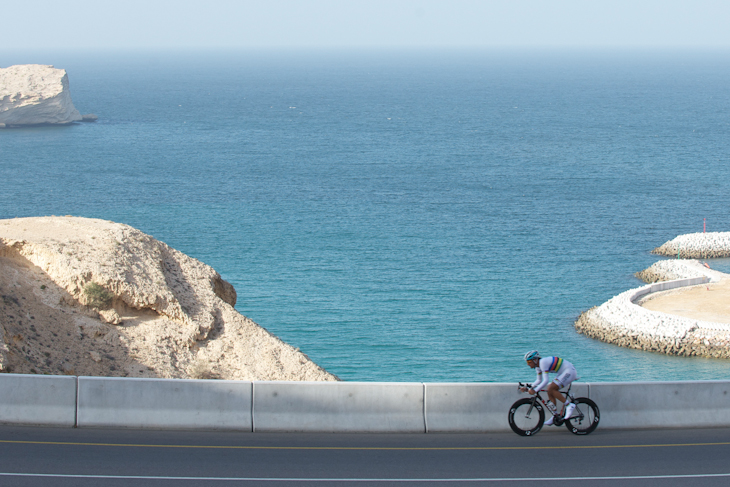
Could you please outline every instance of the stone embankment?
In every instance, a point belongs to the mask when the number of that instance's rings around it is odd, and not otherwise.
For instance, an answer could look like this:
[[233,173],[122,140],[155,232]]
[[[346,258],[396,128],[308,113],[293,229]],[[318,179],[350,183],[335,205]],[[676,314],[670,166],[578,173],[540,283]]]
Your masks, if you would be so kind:
[[18,373],[177,378],[209,378],[255,380],[337,380],[297,349],[285,343],[235,310],[236,292],[214,269],[129,226],[102,220],[68,217],[43,217],[0,220],[0,371]]
[[652,253],[664,256],[685,259],[697,259],[720,258],[730,257],[730,232],[708,232],[706,233],[697,233],[681,235],[653,250]]
[[[582,313],[575,324],[577,331],[603,341],[625,347],[674,355],[720,358],[730,358],[730,323],[706,321],[646,309],[641,304],[652,298],[652,283],[620,294],[601,305]],[[637,275],[642,280],[651,283],[681,279],[699,278],[709,284],[698,284],[702,286],[711,286],[730,277],[723,273],[712,270],[697,260],[672,259],[657,262]],[[676,256],[681,244],[680,255],[725,256],[727,240],[730,233],[682,235],[654,250],[657,253]],[[688,288],[680,288],[662,293],[676,293]]]

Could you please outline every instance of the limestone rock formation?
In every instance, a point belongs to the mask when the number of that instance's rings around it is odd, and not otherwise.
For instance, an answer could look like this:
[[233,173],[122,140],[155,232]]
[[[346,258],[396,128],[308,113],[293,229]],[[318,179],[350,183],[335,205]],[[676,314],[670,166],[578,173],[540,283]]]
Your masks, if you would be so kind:
[[236,292],[214,269],[129,226],[102,220],[70,217],[41,217],[0,220],[0,366],[5,372],[175,378],[213,378],[259,380],[337,380],[298,350],[283,342],[235,310]]
[[69,87],[68,75],[64,69],[57,69],[49,65],[16,65],[5,68],[0,68],[0,123],[7,126],[20,125],[47,124],[66,124],[82,120],[82,116],[72,103]]

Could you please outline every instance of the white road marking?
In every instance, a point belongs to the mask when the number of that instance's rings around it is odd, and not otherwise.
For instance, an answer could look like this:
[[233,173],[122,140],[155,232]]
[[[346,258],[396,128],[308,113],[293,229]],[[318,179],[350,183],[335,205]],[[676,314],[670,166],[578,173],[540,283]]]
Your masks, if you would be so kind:
[[573,481],[604,480],[637,480],[695,478],[711,478],[730,477],[730,473],[708,474],[698,474],[614,476],[576,477],[547,477],[483,478],[352,478],[290,478],[216,477],[152,476],[98,475],[68,474],[18,473],[6,473],[0,472],[0,476],[11,477],[71,478],[84,479],[136,480],[209,481],[293,482],[382,482],[447,482],[451,483],[480,482]]

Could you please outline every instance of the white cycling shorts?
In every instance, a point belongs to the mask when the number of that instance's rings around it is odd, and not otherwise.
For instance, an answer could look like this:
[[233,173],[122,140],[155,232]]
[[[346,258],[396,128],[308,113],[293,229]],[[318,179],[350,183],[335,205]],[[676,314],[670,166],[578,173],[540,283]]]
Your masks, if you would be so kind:
[[578,378],[576,369],[572,366],[568,367],[556,377],[553,381],[560,389],[564,388],[570,385],[574,381]]

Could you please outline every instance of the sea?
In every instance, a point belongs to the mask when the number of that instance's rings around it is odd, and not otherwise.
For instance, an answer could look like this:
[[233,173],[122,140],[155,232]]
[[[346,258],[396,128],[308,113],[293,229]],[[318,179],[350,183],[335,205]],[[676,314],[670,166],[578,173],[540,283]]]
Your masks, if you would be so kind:
[[[730,50],[335,50],[91,51],[0,51],[0,68],[15,64],[51,64],[68,71],[72,100],[82,114],[96,113],[98,122],[0,130],[0,219],[64,214],[126,223],[215,268],[238,292],[237,310],[307,355],[324,368],[346,381],[514,382],[535,377],[522,358],[530,348],[573,361],[583,382],[730,379],[730,361],[668,356],[609,345],[577,333],[573,325],[580,313],[642,283],[633,275],[661,259],[650,251],[680,234],[730,229]],[[730,273],[730,259],[708,260],[710,267]]]

